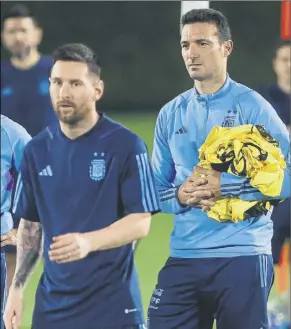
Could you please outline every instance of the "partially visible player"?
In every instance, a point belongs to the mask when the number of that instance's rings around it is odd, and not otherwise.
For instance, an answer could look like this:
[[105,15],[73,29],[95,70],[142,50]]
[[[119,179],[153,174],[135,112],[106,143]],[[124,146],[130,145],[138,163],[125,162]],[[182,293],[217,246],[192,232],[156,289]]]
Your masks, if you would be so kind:
[[42,238],[44,242],[44,272],[39,283],[36,295],[32,329],[101,329],[105,328],[124,329],[133,329],[142,328],[144,323],[140,292],[134,262],[133,242],[147,235],[150,228],[151,215],[159,210],[158,198],[145,144],[138,136],[103,114],[96,111],[95,104],[102,96],[104,87],[101,79],[98,59],[92,50],[82,44],[69,44],[58,48],[53,54],[54,62],[50,79],[50,93],[55,110],[59,118],[59,124],[49,127],[32,140],[26,148],[22,170],[22,188],[17,189],[15,201],[16,215],[21,217],[18,233],[18,248],[17,267],[12,286],[10,290],[4,317],[7,329],[12,329],[13,320],[18,326],[21,321],[23,304],[22,297],[23,288],[41,253]]
[[[220,223],[208,217],[205,211],[211,207],[218,198],[239,198],[243,200],[263,200],[268,198],[251,186],[246,178],[197,167],[199,160],[199,150],[214,126],[234,127],[246,124],[262,124],[280,144],[288,165],[284,173],[284,180],[281,194],[278,199],[290,197],[290,164],[289,135],[286,128],[271,105],[257,93],[249,88],[232,80],[227,73],[227,62],[233,48],[231,34],[227,18],[221,13],[212,9],[203,9],[189,11],[182,17],[181,50],[187,71],[194,82],[193,88],[181,94],[164,106],[158,116],[155,133],[152,163],[160,198],[161,211],[175,214],[173,230],[170,243],[170,257],[160,272],[157,285],[153,293],[148,312],[150,329],[211,329],[216,318],[218,329],[257,329],[268,328],[267,301],[273,278],[273,264],[271,252],[271,241],[273,230],[270,211],[265,215],[249,218],[236,224],[232,222]],[[204,178],[193,175],[193,167],[198,173],[205,174]]]
[[[273,68],[277,78],[276,82],[260,90],[261,95],[270,102],[277,112],[281,119],[285,123],[290,133],[290,110],[291,102],[290,104],[291,94],[291,48],[290,41],[282,40],[277,44],[273,61]],[[287,199],[274,208],[272,216],[274,223],[274,235],[272,241],[272,247],[274,263],[278,265],[281,252],[284,243],[288,238],[290,241],[290,199]]]
[[3,45],[11,55],[10,60],[1,63],[1,113],[23,126],[31,136],[34,136],[45,128],[47,125],[57,121],[51,102],[49,94],[49,77],[52,64],[52,59],[48,56],[41,55],[38,49],[38,47],[42,39],[42,30],[35,16],[23,5],[17,4],[3,17],[1,29]]
[[[291,211],[290,197],[288,199],[277,205],[274,209],[272,215],[272,219],[274,223],[274,232],[272,240],[272,251],[276,272],[274,289],[276,292],[273,299],[270,304],[270,313],[276,313],[283,309],[290,312],[290,280],[284,275],[279,274],[280,269],[279,264],[284,251],[283,247],[287,241],[290,249],[290,233]],[[290,40],[280,40],[276,46],[273,61],[273,68],[276,75],[276,82],[260,89],[259,91],[262,96],[270,102],[288,129],[290,134],[290,117],[291,81],[291,49]],[[276,289],[281,286],[286,286],[287,290],[281,289]],[[283,314],[288,319],[290,324],[290,316]],[[288,289],[288,283],[289,281],[289,292]],[[284,280],[288,282],[280,282]]]
[[260,89],[259,91],[262,96],[270,102],[280,117],[282,121],[286,124],[290,133],[290,110],[291,102],[290,104],[291,90],[291,49],[290,40],[280,40],[276,46],[273,61],[273,69],[276,75],[277,81],[267,86]]
[[14,188],[15,188],[15,181],[19,173],[23,155],[24,147],[31,138],[25,129],[5,116],[1,115],[1,329],[3,329],[4,325],[2,315],[4,309],[6,298],[7,280],[5,251],[4,251],[3,247],[16,244],[16,232],[13,228],[13,221],[11,211]]
[[[1,22],[2,44],[10,54],[10,60],[1,62],[1,113],[18,123],[26,129],[31,136],[34,136],[52,122],[57,121],[51,102],[49,94],[49,77],[52,61],[50,57],[41,55],[38,49],[38,46],[42,39],[42,30],[36,18],[29,10],[26,6],[18,4],[12,7],[10,11],[5,14]],[[8,273],[8,285],[10,285],[15,268],[16,259],[15,248],[10,246],[5,248],[7,261]],[[17,222],[14,227],[17,228]]]

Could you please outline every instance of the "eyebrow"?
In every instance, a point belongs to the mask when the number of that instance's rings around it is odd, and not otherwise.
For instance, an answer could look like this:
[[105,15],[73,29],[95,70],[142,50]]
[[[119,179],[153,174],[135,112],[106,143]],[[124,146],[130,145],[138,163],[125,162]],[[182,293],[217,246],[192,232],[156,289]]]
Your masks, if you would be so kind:
[[[212,43],[213,42],[208,39],[200,38],[202,39],[197,39],[192,42],[199,43],[204,42],[208,43]],[[182,41],[181,39],[180,44],[186,43],[189,43],[189,41],[183,40]]]
[[[69,82],[72,82],[70,83],[75,82],[82,82],[80,83],[84,82],[80,79],[69,79]],[[51,80],[60,81],[64,80],[63,79],[59,77],[51,77]]]

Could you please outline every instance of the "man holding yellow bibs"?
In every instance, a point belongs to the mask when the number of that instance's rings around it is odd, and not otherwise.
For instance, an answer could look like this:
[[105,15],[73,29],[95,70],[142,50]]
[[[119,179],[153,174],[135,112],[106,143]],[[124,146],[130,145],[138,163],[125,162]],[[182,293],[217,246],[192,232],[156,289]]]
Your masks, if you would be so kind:
[[[221,13],[212,9],[191,10],[183,16],[180,41],[182,54],[188,73],[194,81],[194,87],[178,96],[163,107],[158,116],[155,132],[152,164],[160,199],[160,207],[163,212],[174,214],[174,227],[170,242],[170,257],[161,271],[148,310],[149,329],[212,329],[215,317],[218,329],[257,329],[268,328],[267,303],[269,293],[273,280],[273,263],[271,253],[271,240],[273,233],[273,225],[271,219],[272,203],[290,197],[290,172],[289,133],[276,112],[266,100],[253,90],[232,80],[227,73],[227,60],[233,49],[230,29],[226,17]],[[218,201],[222,206],[214,211]],[[233,203],[231,208],[225,207],[229,202]],[[248,205],[243,209],[242,204]]]

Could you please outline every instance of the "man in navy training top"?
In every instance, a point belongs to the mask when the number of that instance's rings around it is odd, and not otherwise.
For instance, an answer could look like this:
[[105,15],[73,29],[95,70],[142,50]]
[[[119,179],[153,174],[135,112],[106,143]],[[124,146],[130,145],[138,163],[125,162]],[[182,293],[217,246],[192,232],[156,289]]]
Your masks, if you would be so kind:
[[[277,45],[273,62],[273,68],[277,78],[276,82],[260,90],[261,95],[270,102],[280,117],[287,127],[290,134],[290,113],[291,81],[291,75],[290,71],[291,65],[291,50],[290,41],[282,40]],[[285,241],[290,238],[290,198],[275,206],[272,216],[274,223],[274,235],[272,241],[272,247],[274,263],[277,264],[279,263],[281,251]]]
[[[28,9],[28,8],[20,4],[15,4],[3,18],[1,23],[2,43],[9,53],[11,58],[7,61],[1,62],[1,113],[18,123],[26,129],[31,136],[34,136],[45,128],[48,124],[58,121],[53,110],[49,94],[49,82],[48,80],[52,63],[52,58],[39,54],[38,47],[42,38],[42,31],[37,20]],[[16,247],[9,246],[5,248],[6,252],[8,269],[8,285],[10,285],[15,268],[16,258]],[[18,224],[16,221],[14,226],[16,229]]]
[[144,320],[137,275],[134,264],[133,242],[147,235],[150,228],[151,215],[159,211],[158,198],[145,144],[137,135],[95,110],[95,104],[103,94],[103,82],[100,78],[100,66],[97,58],[92,50],[82,44],[68,44],[57,49],[53,55],[54,62],[50,79],[50,91],[52,102],[59,119],[59,124],[49,127],[30,142],[25,149],[21,181],[22,187],[16,191],[15,208],[16,215],[21,217],[18,233],[18,251],[16,271],[9,294],[4,318],[7,329],[12,329],[12,322],[20,324],[22,315],[22,296],[23,288],[41,253],[43,239],[44,272],[37,287],[32,329],[101,329],[105,328],[124,329],[143,328]]
[[13,218],[11,212],[13,196],[15,187],[15,183],[14,183],[19,172],[22,160],[24,148],[27,143],[31,138],[24,128],[15,122],[6,117],[1,114],[1,320],[1,329],[5,328],[2,316],[4,310],[7,292],[7,277],[5,247],[9,245],[16,245],[16,231],[13,227]]
[[[193,169],[199,162],[198,151],[214,126],[232,127],[247,124],[262,124],[279,141],[286,160],[289,152],[289,136],[286,128],[271,105],[256,92],[232,80],[227,73],[227,60],[233,49],[230,29],[226,17],[221,13],[212,9],[191,10],[182,17],[181,44],[182,55],[189,75],[194,81],[194,87],[178,96],[163,107],[158,116],[155,133],[152,164],[160,199],[161,211],[174,214],[174,227],[170,243],[170,257],[159,275],[157,284],[151,299],[148,312],[150,329],[212,329],[215,316],[218,329],[258,329],[267,327],[267,301],[273,278],[273,265],[271,253],[271,240],[273,232],[270,210],[266,215],[248,219],[237,224],[232,222],[220,223],[207,216],[207,211],[215,202],[216,198],[225,198],[238,197],[242,200],[262,200],[267,198],[249,184],[245,178],[196,167],[195,171],[208,175],[204,179],[193,175]],[[279,198],[290,197],[290,159],[289,157],[281,194]]]
[[49,76],[52,65],[52,61],[51,57],[40,54],[38,47],[42,39],[42,30],[35,16],[23,5],[17,4],[6,14],[2,20],[2,41],[3,45],[11,55],[10,60],[1,63],[1,113],[23,126],[31,136],[34,136],[44,129],[48,125],[57,121],[51,102],[49,94]]

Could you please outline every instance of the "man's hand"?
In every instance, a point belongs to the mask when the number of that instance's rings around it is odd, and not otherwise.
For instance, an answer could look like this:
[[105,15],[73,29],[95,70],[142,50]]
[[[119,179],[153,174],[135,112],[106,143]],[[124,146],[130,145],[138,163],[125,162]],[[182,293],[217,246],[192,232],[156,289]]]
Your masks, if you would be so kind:
[[18,230],[14,229],[5,234],[1,235],[1,248],[8,245],[16,245],[17,243],[17,231]]
[[211,199],[215,196],[213,194],[210,190],[204,189],[199,191],[199,187],[207,186],[208,181],[207,179],[194,176],[190,176],[180,187],[178,193],[178,198],[181,204],[187,206],[195,207],[196,206],[200,206],[204,212],[205,211],[210,208],[216,203]]
[[76,261],[86,257],[91,250],[90,245],[87,238],[85,234],[77,233],[70,233],[53,238],[53,243],[50,247],[49,256],[51,261],[55,261],[58,263],[64,263]]
[[3,318],[5,325],[6,329],[19,329],[22,322],[23,308],[23,304],[22,293],[20,290],[11,287],[9,291],[7,302],[3,316]]
[[197,190],[201,192],[204,191],[211,191],[213,194],[214,201],[220,198],[221,194],[221,182],[220,184],[221,173],[215,170],[211,169],[206,169],[196,166],[194,170],[194,175],[196,172],[200,175],[203,175],[207,181],[207,183],[203,185],[197,186]]

